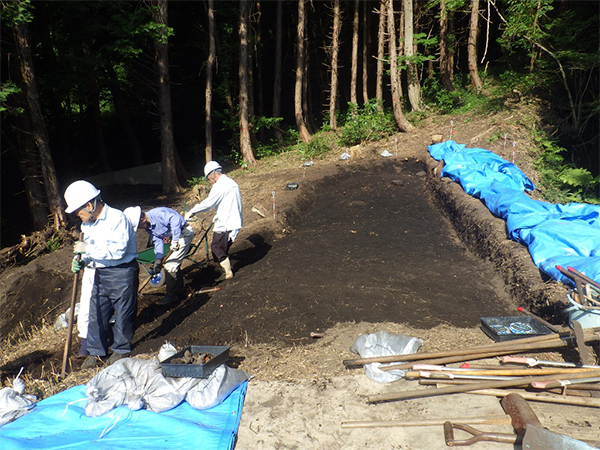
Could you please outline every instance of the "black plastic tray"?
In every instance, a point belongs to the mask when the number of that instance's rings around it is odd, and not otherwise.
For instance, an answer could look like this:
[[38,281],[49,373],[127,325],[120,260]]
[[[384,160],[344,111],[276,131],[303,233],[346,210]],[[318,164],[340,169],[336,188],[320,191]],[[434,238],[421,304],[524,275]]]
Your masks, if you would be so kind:
[[[226,346],[209,346],[191,345],[178,352],[161,363],[163,376],[174,377],[182,377],[205,378],[209,377],[212,372],[219,366],[226,361],[229,355],[229,351],[230,347]],[[174,359],[182,357],[188,349],[192,354],[193,352],[213,354],[213,358],[203,364],[181,364],[169,363]]]
[[508,316],[506,317],[480,317],[482,329],[486,334],[497,342],[544,335],[553,333],[554,332],[532,316]]

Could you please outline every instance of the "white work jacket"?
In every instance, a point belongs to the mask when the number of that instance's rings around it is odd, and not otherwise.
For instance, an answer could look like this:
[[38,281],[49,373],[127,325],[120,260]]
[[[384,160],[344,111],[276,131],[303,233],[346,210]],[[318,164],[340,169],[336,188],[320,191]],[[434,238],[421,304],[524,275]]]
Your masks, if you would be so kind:
[[105,203],[101,212],[98,218],[92,222],[82,223],[81,230],[84,235],[84,240],[88,245],[86,249],[86,253],[82,255],[82,259],[86,264],[96,268],[111,267],[130,262],[137,257],[137,243],[135,233],[131,224],[122,211],[110,207]]
[[213,219],[214,225],[213,232],[224,232],[229,231],[236,235],[243,223],[241,195],[238,184],[232,179],[222,173],[214,184],[207,198],[193,207],[187,214],[190,215],[207,211],[215,207],[216,213]]

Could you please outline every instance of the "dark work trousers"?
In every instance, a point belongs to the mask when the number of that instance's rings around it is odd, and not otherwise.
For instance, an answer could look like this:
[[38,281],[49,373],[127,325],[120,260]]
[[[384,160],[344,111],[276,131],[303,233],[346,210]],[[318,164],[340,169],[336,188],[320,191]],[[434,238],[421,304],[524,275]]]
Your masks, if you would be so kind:
[[[87,337],[87,349],[90,355],[97,356],[106,356],[108,352],[108,346],[112,335],[113,342],[111,347],[114,353],[124,354],[131,351],[131,341],[134,335],[137,310],[137,296],[139,267],[137,261],[133,260],[132,262],[113,267],[101,268],[96,268],[90,304],[88,336]],[[114,314],[116,319],[112,331],[110,321]]]
[[219,263],[226,259],[228,256],[229,247],[230,249],[232,242],[229,238],[230,230],[225,232],[214,232],[211,245],[211,248],[213,255],[214,260]]

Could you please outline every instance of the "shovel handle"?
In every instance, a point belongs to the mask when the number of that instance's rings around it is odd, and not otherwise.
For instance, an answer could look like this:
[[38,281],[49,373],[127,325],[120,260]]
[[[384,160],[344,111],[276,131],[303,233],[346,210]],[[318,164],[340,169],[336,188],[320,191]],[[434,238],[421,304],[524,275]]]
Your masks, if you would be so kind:
[[[77,271],[74,275],[72,290],[72,294],[70,302],[70,306],[68,320],[68,327],[67,338],[65,344],[62,363],[61,372],[61,378],[65,378],[68,363],[69,355],[71,349],[72,333],[74,321],[74,316],[78,284],[80,271]],[[81,255],[77,253],[76,257],[78,261],[81,259]],[[82,235],[80,235],[80,239],[82,239]]]
[[593,286],[597,288],[600,288],[600,283],[597,282],[592,279],[586,275],[582,273],[570,266],[569,267],[568,265],[567,270],[573,274],[580,277],[582,280]]
[[[519,436],[501,433],[497,433],[483,432],[465,424],[449,422],[448,420],[443,426],[446,445],[450,447],[455,446],[466,446],[481,441],[488,441],[506,443],[516,443]],[[467,432],[473,436],[463,440],[456,440],[454,437],[454,428]]]

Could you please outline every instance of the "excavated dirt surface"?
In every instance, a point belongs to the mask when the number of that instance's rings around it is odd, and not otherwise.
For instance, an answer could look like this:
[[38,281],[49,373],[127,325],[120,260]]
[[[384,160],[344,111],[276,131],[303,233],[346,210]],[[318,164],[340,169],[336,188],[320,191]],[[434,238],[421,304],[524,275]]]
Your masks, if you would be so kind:
[[[208,294],[194,296],[173,307],[146,306],[141,310],[138,349],[143,352],[158,349],[166,338],[178,347],[193,342],[214,342],[224,344],[248,339],[252,342],[308,343],[310,332],[323,331],[340,322],[364,321],[375,323],[391,320],[421,328],[431,328],[443,322],[461,328],[478,326],[480,316],[508,315],[511,306],[501,280],[490,265],[473,256],[460,242],[450,224],[433,205],[425,187],[425,165],[409,160],[376,160],[364,165],[341,166],[337,174],[326,177],[314,186],[314,199],[308,200],[293,233],[278,240],[259,232],[244,236],[233,245],[231,257],[236,277],[219,285],[222,289],[208,298]],[[200,274],[191,284],[197,288],[211,281]],[[303,183],[299,182],[298,196],[302,196]]]

